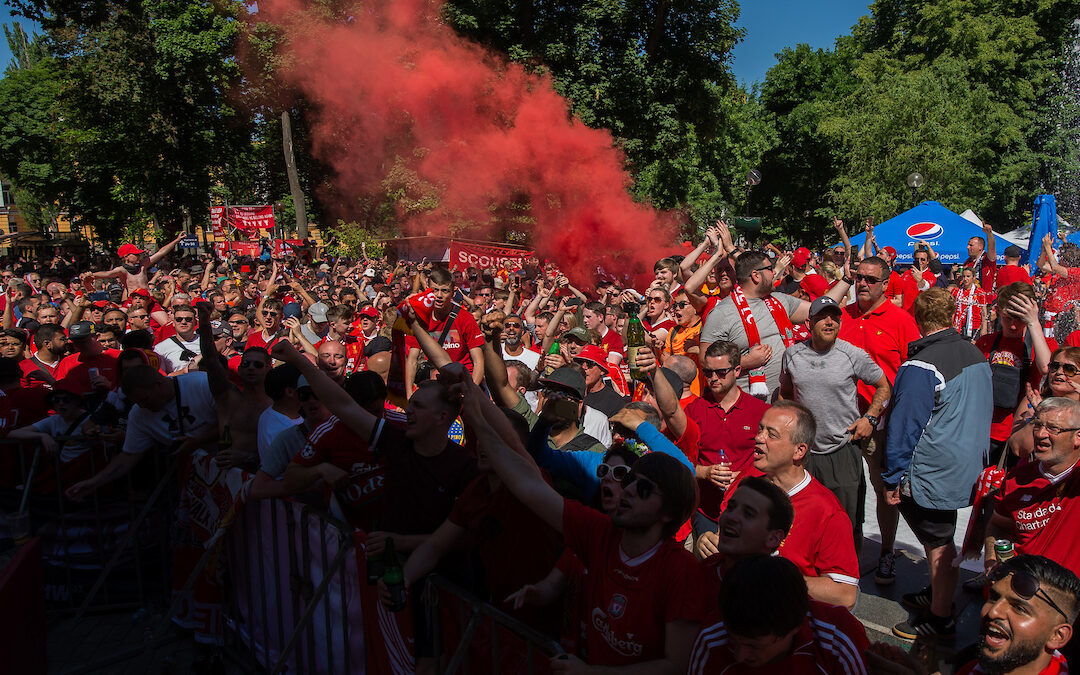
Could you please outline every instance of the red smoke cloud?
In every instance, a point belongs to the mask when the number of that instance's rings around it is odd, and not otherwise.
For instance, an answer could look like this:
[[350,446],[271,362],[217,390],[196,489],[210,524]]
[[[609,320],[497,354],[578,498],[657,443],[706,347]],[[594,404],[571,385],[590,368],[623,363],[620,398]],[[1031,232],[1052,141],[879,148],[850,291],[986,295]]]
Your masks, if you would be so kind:
[[624,168],[624,158],[607,131],[591,129],[569,115],[567,102],[556,93],[549,78],[526,73],[521,67],[457,36],[439,17],[441,2],[426,0],[374,0],[358,5],[350,22],[328,21],[324,12],[303,8],[291,0],[273,0],[260,4],[258,19],[271,21],[284,31],[287,67],[279,74],[314,106],[313,133],[315,154],[335,168],[337,193],[348,198],[378,193],[392,168],[401,162],[439,190],[440,207],[433,211],[408,213],[404,225],[410,233],[448,234],[451,224],[471,221],[483,224],[490,233],[499,228],[493,217],[499,205],[528,203],[534,224],[514,225],[513,229],[529,229],[539,256],[552,258],[578,279],[590,278],[600,264],[609,272],[651,275],[652,264],[671,251],[678,230],[674,217],[633,201],[626,190],[631,180]]

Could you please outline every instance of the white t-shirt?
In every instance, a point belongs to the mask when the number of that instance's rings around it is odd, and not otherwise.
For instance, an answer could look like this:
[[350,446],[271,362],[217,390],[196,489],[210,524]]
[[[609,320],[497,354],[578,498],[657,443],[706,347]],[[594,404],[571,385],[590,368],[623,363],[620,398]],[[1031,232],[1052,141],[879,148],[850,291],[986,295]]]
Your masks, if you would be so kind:
[[[66,421],[57,413],[31,425],[35,430],[54,437],[66,434],[71,426],[70,422]],[[63,464],[69,462],[89,450],[89,445],[84,441],[69,441],[63,445],[60,454],[60,459]],[[77,436],[83,436],[82,428],[89,419],[89,415],[68,435]]]
[[291,418],[275,410],[270,406],[261,413],[258,423],[258,450],[260,457],[265,456],[275,438],[283,431],[302,422],[302,417]]
[[541,355],[537,352],[526,348],[521,354],[515,356],[507,355],[504,348],[502,356],[504,360],[516,360],[522,362],[531,369],[535,370],[540,359]]
[[[169,447],[180,438],[201,435],[207,431],[208,427],[217,428],[217,410],[215,401],[210,389],[206,373],[201,371],[181,375],[169,379],[179,387],[180,397],[179,402],[174,398],[166,403],[159,411],[153,411],[134,405],[129,416],[123,451],[132,454],[140,454],[155,446]],[[183,416],[183,434],[177,411]]]
[[165,372],[171,373],[184,368],[195,357],[183,358],[185,354],[197,355],[201,353],[198,337],[191,341],[184,341],[178,336],[172,336],[159,343],[154,347],[154,351],[162,358]]

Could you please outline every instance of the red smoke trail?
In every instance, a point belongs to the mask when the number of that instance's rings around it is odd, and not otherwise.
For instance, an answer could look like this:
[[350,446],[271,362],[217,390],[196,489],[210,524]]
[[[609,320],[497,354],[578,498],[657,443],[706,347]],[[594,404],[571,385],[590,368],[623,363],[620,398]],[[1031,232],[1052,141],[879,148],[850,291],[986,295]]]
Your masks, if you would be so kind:
[[473,221],[494,232],[493,205],[527,202],[536,224],[513,227],[532,230],[532,241],[541,257],[550,257],[578,279],[590,279],[599,264],[610,272],[651,275],[652,263],[672,250],[677,231],[675,218],[633,201],[627,191],[631,179],[624,169],[624,158],[607,131],[591,129],[569,116],[567,102],[556,93],[549,78],[528,74],[519,66],[459,37],[439,17],[442,2],[419,0],[375,0],[358,4],[349,23],[327,20],[325,12],[299,6],[294,0],[272,0],[260,4],[259,19],[271,21],[284,31],[287,67],[279,74],[315,107],[313,130],[315,154],[335,168],[337,193],[348,198],[377,193],[397,161],[439,188],[439,209],[409,214],[404,225],[410,233],[448,234],[451,224]]

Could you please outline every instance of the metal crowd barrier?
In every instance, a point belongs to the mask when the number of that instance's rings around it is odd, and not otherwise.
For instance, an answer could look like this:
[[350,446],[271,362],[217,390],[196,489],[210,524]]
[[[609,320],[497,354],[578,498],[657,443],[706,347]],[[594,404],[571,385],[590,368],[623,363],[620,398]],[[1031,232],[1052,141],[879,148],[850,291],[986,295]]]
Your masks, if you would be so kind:
[[[179,589],[174,588],[172,531],[178,502],[177,463],[161,452],[152,452],[127,478],[77,504],[65,498],[60,464],[35,443],[0,438],[0,450],[13,458],[11,484],[0,488],[0,507],[9,512],[21,506],[24,485],[34,483],[32,466],[52,462],[56,487],[46,493],[39,483],[27,502],[36,535],[42,537],[47,568],[48,609],[53,618],[73,615],[77,621],[90,613],[168,606],[168,610],[142,642],[79,669],[80,673],[149,655],[175,638],[170,626],[199,575],[224,565],[225,581],[221,616],[226,650],[241,650],[269,673],[367,673],[366,647],[385,649],[377,627],[365,625],[361,601],[375,597],[371,589],[361,589],[353,528],[310,505],[284,498],[245,503],[225,515]],[[435,574],[430,585],[437,593],[436,634],[446,642],[446,674],[489,669],[477,660],[477,643],[487,639],[491,673],[504,671],[508,651],[522,656],[522,667],[508,670],[532,673],[542,658],[563,653],[559,644]],[[109,460],[108,448],[91,451],[88,470],[92,476]],[[129,586],[134,579],[134,590],[118,593],[116,585]]]
[[[32,536],[41,536],[46,578],[46,604],[51,619],[73,614],[80,619],[85,613],[140,608],[166,597],[170,579],[168,565],[168,529],[160,526],[165,523],[173,490],[166,489],[171,473],[159,456],[106,491],[95,492],[85,503],[74,503],[62,495],[71,482],[69,468],[43,450],[40,444],[31,441],[0,438],[4,475],[0,476],[0,506],[6,513],[29,512]],[[116,448],[97,444],[86,453],[84,475],[92,475],[102,468]],[[5,521],[1,526],[4,538],[12,536]],[[160,569],[160,581],[146,577]],[[151,491],[141,483],[156,484]],[[129,571],[124,575],[113,574],[118,570]]]

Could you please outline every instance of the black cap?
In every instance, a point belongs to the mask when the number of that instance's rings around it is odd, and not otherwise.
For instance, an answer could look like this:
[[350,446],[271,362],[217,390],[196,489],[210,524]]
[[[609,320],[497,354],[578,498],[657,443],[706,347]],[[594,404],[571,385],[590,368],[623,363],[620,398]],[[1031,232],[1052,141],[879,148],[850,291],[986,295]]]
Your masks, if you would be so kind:
[[94,323],[87,321],[80,321],[71,325],[69,329],[69,339],[74,340],[85,339],[91,337],[95,332]]
[[585,397],[586,387],[584,376],[572,367],[564,366],[555,370],[547,376],[540,378],[539,384],[566,391],[574,394],[579,398],[583,399]]
[[1010,258],[1020,258],[1023,254],[1023,249],[1016,245],[1009,245],[1004,251],[1005,257]]

